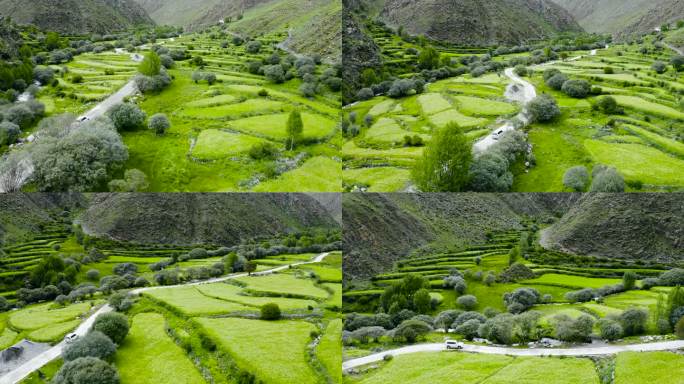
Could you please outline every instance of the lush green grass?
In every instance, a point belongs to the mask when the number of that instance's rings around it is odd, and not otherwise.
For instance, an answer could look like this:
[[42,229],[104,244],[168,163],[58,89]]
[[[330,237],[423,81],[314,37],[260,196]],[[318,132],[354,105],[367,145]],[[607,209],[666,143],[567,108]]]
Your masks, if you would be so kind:
[[312,324],[302,321],[266,321],[235,318],[196,318],[195,321],[200,324],[207,334],[216,341],[219,348],[230,354],[240,368],[255,375],[258,379],[268,383],[279,384],[293,383],[310,384],[318,384],[317,375],[308,362],[306,349],[310,339],[310,332],[316,329]]
[[676,384],[680,384],[684,383],[684,356],[669,352],[625,352],[617,355],[615,369],[615,384],[667,383]]
[[308,265],[300,266],[299,268],[304,270],[313,272],[318,276],[320,280],[328,282],[342,282],[342,270],[339,268],[332,268],[328,266],[312,264]]
[[346,185],[361,185],[368,186],[367,192],[399,191],[403,190],[408,184],[410,180],[410,170],[393,167],[375,167],[371,168],[345,169],[343,172],[343,183]]
[[29,333],[28,338],[34,341],[43,342],[49,342],[58,341],[62,339],[65,335],[74,329],[80,324],[81,320],[73,320],[71,321],[61,322],[49,325],[38,329]]
[[239,155],[249,150],[257,144],[265,142],[265,140],[251,136],[243,135],[225,131],[211,129],[202,131],[199,135],[192,153],[193,156],[200,159],[216,159]]
[[603,286],[616,284],[621,282],[621,279],[593,278],[578,276],[555,274],[544,274],[538,278],[525,281],[523,283],[528,283],[540,285],[548,285],[581,289],[582,288],[599,288]]
[[248,296],[244,294],[242,288],[233,285],[222,283],[198,285],[197,289],[206,296],[237,303],[248,306],[255,306],[259,307],[268,303],[277,303],[282,310],[286,310],[306,309],[310,306],[314,307],[317,305],[316,301],[277,297],[268,297]]
[[315,157],[308,160],[300,167],[296,169],[285,173],[276,179],[260,183],[253,190],[256,192],[278,191],[283,192],[337,192],[341,190],[341,176],[342,174],[341,163],[332,159],[325,157]]
[[12,313],[9,317],[9,322],[14,329],[23,330],[37,330],[41,328],[53,326],[57,323],[68,322],[72,321],[90,311],[93,304],[90,302],[84,302],[70,305],[63,307],[58,306],[51,302],[27,307]]
[[509,103],[468,96],[456,96],[455,99],[458,103],[458,109],[463,112],[469,114],[489,116],[495,116],[511,114],[517,111],[518,108],[514,105]]
[[469,384],[474,383],[493,384],[518,382],[528,384],[567,383],[600,383],[591,361],[587,359],[568,359],[502,356],[496,355],[472,354],[453,352],[443,352],[441,353],[419,353],[397,356],[381,368],[371,372],[364,377],[354,378],[348,381],[367,384],[399,382],[408,384],[417,383],[438,383],[445,382],[457,384]]
[[325,330],[317,347],[316,356],[326,369],[328,375],[332,378],[334,383],[342,383],[342,372],[341,368],[342,362],[342,358],[341,354],[342,348],[341,340],[343,324],[341,319],[335,319],[329,322]]
[[193,286],[185,286],[187,287],[163,288],[148,291],[143,294],[157,300],[161,301],[185,314],[189,316],[196,315],[213,315],[224,314],[233,312],[256,311],[256,309],[234,302],[216,299],[202,294],[198,288]]
[[306,297],[311,297],[317,299],[328,299],[329,293],[315,286],[311,279],[298,278],[291,274],[287,273],[276,273],[263,276],[254,276],[237,278],[236,281],[246,284],[249,291],[253,291],[265,294],[276,295],[276,296],[285,294]]
[[[60,358],[51,361],[42,367],[38,370],[31,373],[24,379],[19,383],[24,384],[49,384],[54,376],[63,364],[63,360]],[[41,374],[45,376],[41,378]]]
[[176,345],[165,332],[165,321],[162,315],[154,313],[143,313],[135,316],[132,320],[132,326],[128,335],[116,353],[115,363],[123,383],[157,383],[170,382],[182,384],[196,384],[205,383],[203,377],[185,353],[183,349]]
[[636,109],[644,112],[651,113],[665,117],[675,119],[684,119],[684,113],[658,103],[651,102],[639,97],[619,95],[615,95],[614,97],[618,103],[623,106]]

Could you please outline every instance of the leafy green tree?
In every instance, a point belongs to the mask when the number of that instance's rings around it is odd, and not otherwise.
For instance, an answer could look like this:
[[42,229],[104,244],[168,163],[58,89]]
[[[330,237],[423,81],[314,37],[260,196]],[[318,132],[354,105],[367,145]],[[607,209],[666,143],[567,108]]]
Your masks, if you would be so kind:
[[150,77],[159,75],[161,70],[162,64],[161,59],[157,53],[151,50],[145,57],[139,66],[138,71],[142,74]]
[[646,310],[639,308],[631,308],[624,311],[619,317],[619,321],[623,328],[625,336],[629,336],[641,334],[645,331],[648,318],[648,313]]
[[621,325],[616,321],[608,319],[600,319],[599,324],[601,337],[606,340],[615,340],[619,339],[623,337],[623,330]]
[[298,110],[293,110],[290,114],[287,123],[286,128],[287,140],[287,144],[290,150],[293,150],[296,144],[300,139],[302,135],[303,131],[303,123],[300,111]]
[[620,113],[620,109],[618,104],[615,98],[611,96],[603,96],[597,101],[597,105],[600,110],[607,114],[613,114]]
[[79,358],[91,356],[104,360],[110,360],[116,351],[116,347],[110,338],[101,332],[93,331],[81,337],[72,343],[66,346],[62,352],[62,356],[65,361],[72,361]]
[[417,320],[406,320],[401,323],[394,331],[394,337],[397,339],[403,339],[409,343],[413,343],[419,338],[427,334],[432,331],[432,327],[428,324],[423,321]]
[[676,56],[671,59],[671,64],[675,70],[675,71],[680,72],[684,70],[684,56]]
[[623,278],[623,285],[625,290],[632,290],[635,286],[636,281],[637,277],[635,273],[631,271],[628,271],[624,273]]
[[542,123],[551,121],[560,116],[561,112],[555,99],[549,95],[544,94],[539,96],[538,96],[529,103],[528,108],[533,121]]
[[613,167],[604,167],[596,166],[593,173],[593,178],[590,190],[592,192],[617,193],[625,192],[625,184],[624,179],[620,173]]
[[129,329],[128,321],[126,316],[122,314],[114,312],[109,312],[98,316],[95,320],[91,329],[91,331],[97,331],[101,332],[110,338],[115,343],[120,345],[128,333]]
[[651,67],[656,73],[661,74],[665,73],[667,70],[667,64],[661,61],[655,61],[652,65]]
[[156,132],[157,135],[162,135],[171,127],[171,123],[166,115],[162,113],[159,113],[154,115],[149,119],[148,124],[148,128]]
[[511,266],[517,262],[519,260],[520,256],[520,250],[518,246],[514,246],[516,247],[511,248],[508,255],[508,260],[509,266]]
[[427,289],[423,288],[414,293],[413,302],[415,310],[419,313],[424,314],[428,313],[431,309],[431,298]]
[[61,46],[60,35],[56,32],[49,32],[46,34],[45,41],[45,46],[49,52],[60,48]]
[[462,295],[464,296],[460,296],[457,300],[457,303],[462,309],[467,310],[471,310],[477,307],[478,303],[477,298],[473,295]]
[[250,275],[257,270],[257,263],[253,261],[248,261],[245,265],[245,271]]
[[50,384],[120,384],[120,379],[118,373],[114,367],[106,362],[94,357],[83,357],[72,361],[66,362],[57,373]]
[[115,105],[108,110],[107,114],[114,124],[117,130],[133,130],[142,126],[143,126],[146,116],[146,114],[141,110],[139,106],[133,103],[120,103]]
[[438,67],[440,62],[440,55],[438,51],[434,48],[429,46],[423,49],[420,53],[418,59],[418,64],[419,68],[424,69],[433,69]]
[[460,192],[469,184],[469,170],[472,159],[472,151],[470,142],[456,123],[449,123],[435,134],[430,143],[425,149],[422,157],[417,162],[412,171],[413,180],[422,192]]
[[149,186],[146,176],[143,172],[137,169],[130,169],[125,171],[123,179],[119,179],[113,180],[108,183],[109,190],[112,192],[141,192],[147,190]]
[[482,323],[476,319],[471,319],[462,324],[455,329],[455,332],[462,335],[467,340],[472,340],[478,336],[478,331]]
[[569,80],[564,82],[562,86],[562,91],[569,96],[575,98],[586,98],[591,91],[591,85],[588,81],[584,80]]

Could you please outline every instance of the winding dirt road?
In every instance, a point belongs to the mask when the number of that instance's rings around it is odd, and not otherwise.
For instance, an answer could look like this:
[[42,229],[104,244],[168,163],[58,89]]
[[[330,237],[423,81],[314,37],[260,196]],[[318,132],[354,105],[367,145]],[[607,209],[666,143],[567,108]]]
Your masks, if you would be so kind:
[[[31,373],[39,369],[51,361],[59,357],[67,343],[63,341],[37,356],[0,378],[0,384],[14,384],[19,382]],[[238,274],[221,277],[198,282],[168,286],[157,286],[140,288],[130,291],[130,294],[140,294],[146,291],[161,289],[167,289],[184,286],[193,286],[220,282],[248,276],[247,272]],[[297,266],[322,262],[329,255],[329,251],[318,255],[309,261],[294,263],[258,272],[252,273],[251,276],[259,276],[268,275],[280,271],[288,269],[292,266]],[[97,317],[102,314],[109,312],[113,310],[109,305],[105,304],[92,315],[79,325],[74,332],[80,336],[85,335],[91,327]]]

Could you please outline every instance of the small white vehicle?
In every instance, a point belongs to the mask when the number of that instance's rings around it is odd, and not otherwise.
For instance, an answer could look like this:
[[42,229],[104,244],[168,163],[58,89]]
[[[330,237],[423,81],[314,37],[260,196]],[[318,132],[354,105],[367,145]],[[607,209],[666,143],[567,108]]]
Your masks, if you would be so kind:
[[84,122],[90,119],[86,116],[83,116],[77,119],[77,120],[80,124],[80,122]]
[[80,337],[75,333],[71,333],[66,336],[65,337],[64,341],[68,344],[72,343],[78,339]]
[[447,350],[451,350],[452,349],[457,350],[461,350],[464,348],[464,344],[461,342],[460,342],[453,340],[446,340],[445,342],[445,346]]

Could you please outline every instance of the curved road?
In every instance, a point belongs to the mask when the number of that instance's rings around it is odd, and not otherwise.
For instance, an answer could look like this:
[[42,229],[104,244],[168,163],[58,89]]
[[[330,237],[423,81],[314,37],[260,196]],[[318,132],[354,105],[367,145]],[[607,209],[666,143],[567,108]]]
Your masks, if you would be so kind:
[[[672,350],[684,348],[684,340],[671,341],[637,344],[594,347],[588,346],[580,346],[571,348],[559,349],[548,348],[528,349],[489,346],[465,344],[462,351],[469,352],[487,354],[521,356],[579,356],[606,355],[629,351],[638,352]],[[390,355],[395,356],[423,352],[438,352],[447,351],[443,343],[425,344],[413,345],[396,349],[373,354],[367,356],[346,361],[343,364],[343,371],[383,360],[385,355]]]
[[[494,129],[491,133],[474,143],[473,149],[475,153],[482,153],[497,142],[498,137],[505,132],[515,130],[516,128],[513,120],[519,120],[525,125],[530,124],[530,117],[526,105],[533,100],[537,96],[535,87],[530,83],[516,74],[514,68],[506,68],[504,73],[511,81],[506,90],[506,97],[510,100],[519,102],[523,105],[523,109],[515,118],[507,121]],[[584,56],[580,55],[566,60],[567,61],[574,61],[582,59]],[[556,60],[537,65],[542,66],[551,65],[560,61]],[[592,49],[589,55],[594,57],[597,53],[597,49]]]
[[[51,361],[57,358],[61,355],[62,349],[67,345],[63,340],[53,347],[37,356],[0,378],[0,384],[14,384],[19,382],[31,373],[39,369]],[[247,276],[250,274],[242,273],[203,281],[169,286],[159,286],[138,288],[129,292],[129,294],[139,294],[151,290],[173,288],[183,286],[191,286],[214,283]],[[318,255],[309,261],[294,263],[258,272],[252,273],[252,276],[261,276],[288,269],[292,266],[296,266],[323,262],[322,261],[329,255],[329,251]],[[105,304],[92,315],[79,325],[74,332],[80,336],[85,335],[91,327],[97,316],[112,311],[112,309],[109,305]]]

